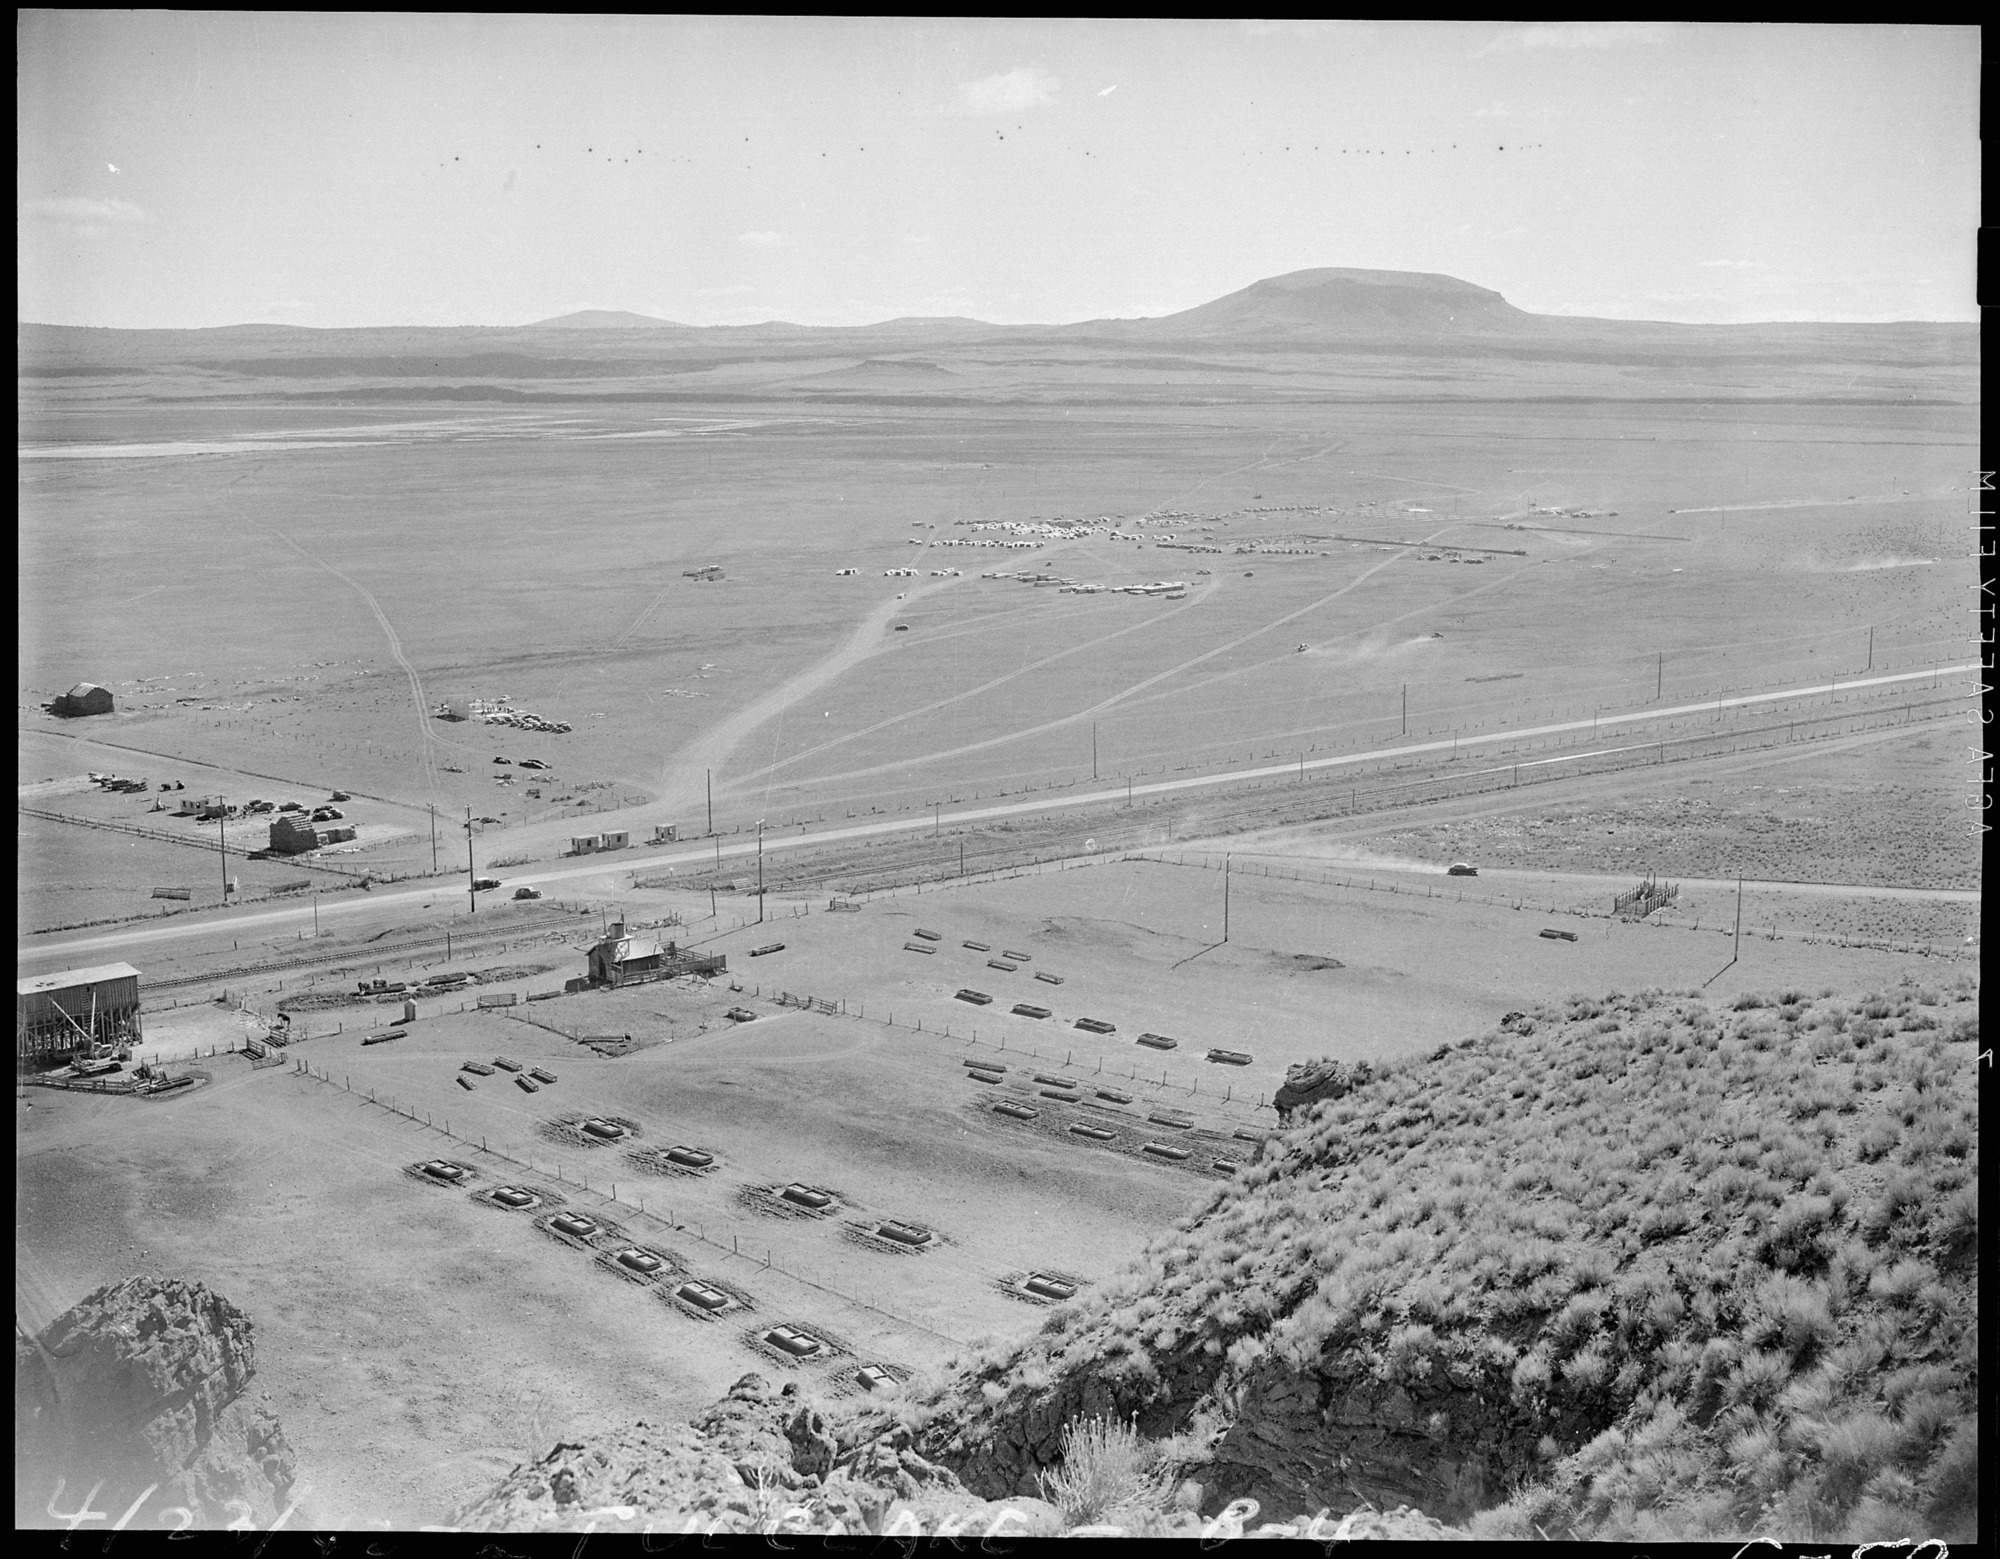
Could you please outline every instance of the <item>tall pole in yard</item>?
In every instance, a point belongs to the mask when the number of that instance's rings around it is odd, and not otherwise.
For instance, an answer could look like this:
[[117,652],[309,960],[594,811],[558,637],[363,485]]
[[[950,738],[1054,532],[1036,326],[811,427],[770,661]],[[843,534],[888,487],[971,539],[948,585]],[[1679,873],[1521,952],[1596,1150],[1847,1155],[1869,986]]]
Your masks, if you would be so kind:
[[470,908],[469,912],[476,914],[476,880],[474,872],[472,809],[468,804],[465,824],[468,858],[468,891]]
[[227,905],[229,889],[226,856],[226,800],[218,796],[218,826],[219,854],[222,876],[223,903]]

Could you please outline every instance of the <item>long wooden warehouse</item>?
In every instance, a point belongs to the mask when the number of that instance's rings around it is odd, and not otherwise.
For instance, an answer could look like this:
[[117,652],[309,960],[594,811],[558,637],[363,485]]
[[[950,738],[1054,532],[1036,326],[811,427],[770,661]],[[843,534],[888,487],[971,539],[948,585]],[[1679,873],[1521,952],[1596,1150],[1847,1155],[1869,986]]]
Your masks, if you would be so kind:
[[140,972],[128,964],[118,963],[17,980],[17,1064],[25,1065],[47,1064],[96,1047],[135,1043],[142,1037],[138,985]]

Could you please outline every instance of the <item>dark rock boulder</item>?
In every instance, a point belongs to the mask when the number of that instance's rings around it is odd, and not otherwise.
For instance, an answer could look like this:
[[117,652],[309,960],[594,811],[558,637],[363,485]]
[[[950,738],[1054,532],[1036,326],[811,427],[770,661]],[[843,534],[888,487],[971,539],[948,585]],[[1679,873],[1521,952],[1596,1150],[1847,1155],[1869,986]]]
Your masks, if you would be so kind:
[[141,1275],[96,1290],[33,1339],[16,1337],[17,1526],[56,1526],[46,1509],[59,1479],[76,1496],[99,1486],[89,1505],[115,1522],[136,1500],[143,1504],[133,1524],[154,1525],[163,1511],[182,1506],[195,1527],[221,1527],[245,1518],[266,1529],[284,1511],[296,1477],[296,1458],[268,1407],[244,1399],[256,1365],[252,1322],[243,1312],[199,1283]]
[[1340,1098],[1353,1089],[1364,1085],[1373,1078],[1373,1068],[1365,1061],[1351,1065],[1328,1058],[1288,1066],[1284,1082],[1273,1096],[1273,1104],[1281,1120],[1288,1119],[1293,1113],[1321,1100]]

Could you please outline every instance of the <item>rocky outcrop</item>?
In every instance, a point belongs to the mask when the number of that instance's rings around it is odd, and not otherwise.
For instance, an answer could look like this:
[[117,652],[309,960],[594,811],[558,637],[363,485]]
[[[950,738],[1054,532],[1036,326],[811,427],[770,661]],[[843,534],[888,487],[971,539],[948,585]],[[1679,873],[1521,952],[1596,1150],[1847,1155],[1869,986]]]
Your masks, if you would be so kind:
[[1372,1080],[1374,1070],[1364,1061],[1350,1066],[1329,1057],[1288,1066],[1284,1082],[1273,1096],[1273,1104],[1281,1120],[1287,1120],[1293,1112],[1325,1099],[1336,1099]]
[[[882,1533],[914,1521],[927,1535],[948,1521],[983,1535],[1000,1512],[967,1493],[951,1473],[920,1456],[877,1414],[835,1420],[793,1383],[776,1390],[759,1374],[740,1378],[724,1398],[689,1425],[653,1426],[645,1423],[589,1444],[560,1443],[539,1460],[516,1468],[494,1491],[458,1511],[453,1524],[472,1530],[653,1530],[719,1532]],[[1018,1500],[1004,1530],[1019,1535],[1049,1526]]]
[[137,1501],[133,1525],[180,1524],[179,1515],[161,1515],[181,1506],[196,1527],[221,1527],[245,1518],[265,1529],[283,1512],[296,1477],[295,1457],[269,1407],[245,1399],[255,1369],[253,1326],[246,1314],[199,1283],[141,1275],[98,1289],[32,1339],[16,1338],[17,1526],[57,1526],[47,1509],[61,1483],[63,1509],[98,1485],[88,1504],[114,1521]]
[[[1218,1445],[1204,1475],[1220,1499],[1255,1498],[1265,1509],[1335,1509],[1413,1507],[1448,1521],[1462,1521],[1502,1496],[1507,1478],[1526,1470],[1525,1447],[1507,1446],[1501,1428],[1481,1422],[1489,1416],[1476,1393],[1448,1388],[1420,1395],[1402,1386],[1349,1381],[1344,1384],[1287,1369],[1262,1368],[1245,1383],[1239,1415]],[[1468,1432],[1477,1423],[1488,1432]]]

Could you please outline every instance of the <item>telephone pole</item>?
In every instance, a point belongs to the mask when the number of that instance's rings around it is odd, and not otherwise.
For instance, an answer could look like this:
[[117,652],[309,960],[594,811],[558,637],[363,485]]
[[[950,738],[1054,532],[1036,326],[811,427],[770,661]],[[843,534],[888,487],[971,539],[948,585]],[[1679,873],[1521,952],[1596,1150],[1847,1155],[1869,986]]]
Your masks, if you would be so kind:
[[759,819],[757,825],[758,830],[757,847],[758,877],[759,924],[764,923],[765,913],[763,857],[763,836],[765,820]]
[[437,874],[438,866],[435,804],[431,803],[427,807],[430,817],[430,827],[431,849],[433,860],[433,874]]
[[217,797],[218,813],[217,817],[218,825],[219,853],[221,866],[223,901],[226,906],[228,901],[229,885],[226,856],[226,798]]
[[472,808],[468,805],[466,809],[465,831],[467,840],[468,888],[470,912],[476,914],[476,878],[474,868]]
[[1229,938],[1229,922],[1230,856],[1226,852],[1225,856],[1224,887],[1224,908],[1222,941],[1226,943]]

